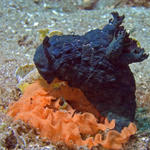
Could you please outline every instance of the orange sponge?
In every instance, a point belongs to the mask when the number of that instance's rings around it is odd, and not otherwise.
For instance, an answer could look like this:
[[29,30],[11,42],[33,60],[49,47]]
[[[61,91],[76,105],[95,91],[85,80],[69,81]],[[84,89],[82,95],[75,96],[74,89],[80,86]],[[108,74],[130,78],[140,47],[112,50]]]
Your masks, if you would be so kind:
[[[132,123],[127,127],[124,128],[120,133],[112,129],[115,127],[115,119],[110,122],[105,118],[101,116],[98,112],[88,101],[82,92],[78,89],[69,87],[66,82],[60,81],[56,79],[50,84],[47,84],[44,80],[39,80],[33,83],[26,88],[21,98],[16,102],[10,105],[9,108],[8,115],[12,117],[16,120],[20,119],[27,123],[31,126],[37,129],[42,137],[46,137],[54,143],[61,141],[68,145],[69,147],[86,146],[90,148],[99,144],[105,148],[112,149],[122,149],[122,144],[128,141],[128,138],[136,132],[136,126]],[[80,113],[77,113],[76,110],[80,111]],[[103,118],[98,120],[97,118]],[[98,121],[104,121],[99,123]]]

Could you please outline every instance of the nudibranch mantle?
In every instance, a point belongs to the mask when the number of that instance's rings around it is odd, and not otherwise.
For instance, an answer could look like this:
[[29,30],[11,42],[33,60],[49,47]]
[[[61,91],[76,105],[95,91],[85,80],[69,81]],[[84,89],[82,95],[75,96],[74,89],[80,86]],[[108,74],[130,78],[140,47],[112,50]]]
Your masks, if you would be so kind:
[[87,98],[96,108],[101,114],[105,116],[110,120],[115,119],[116,121],[116,128],[119,132],[124,126],[128,126],[128,124],[134,120],[136,106],[135,97],[135,91],[136,89],[134,77],[128,65],[135,62],[140,62],[146,59],[148,55],[144,53],[144,49],[139,47],[136,40],[132,39],[121,24],[123,23],[124,16],[119,16],[118,12],[112,12],[113,18],[114,19],[110,19],[108,24],[104,26],[103,30],[98,29],[92,30],[88,32],[81,36],[79,35],[64,35],[60,36],[56,35],[51,37],[45,37],[42,44],[38,47],[35,53],[34,58],[34,62],[38,70],[41,75],[48,83],[52,82],[55,77],[63,81],[67,81],[68,85],[73,87],[78,88],[84,93]]

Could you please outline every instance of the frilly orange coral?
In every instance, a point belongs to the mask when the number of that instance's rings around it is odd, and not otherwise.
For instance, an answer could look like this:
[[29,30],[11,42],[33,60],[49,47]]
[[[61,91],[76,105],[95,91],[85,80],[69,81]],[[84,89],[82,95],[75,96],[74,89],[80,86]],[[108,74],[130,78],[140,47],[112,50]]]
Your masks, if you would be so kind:
[[[27,87],[24,92],[22,97],[16,102],[10,105],[8,115],[12,117],[16,120],[20,119],[27,123],[38,130],[41,136],[41,137],[45,137],[49,139],[54,143],[61,141],[65,142],[69,147],[80,146],[87,146],[90,148],[99,144],[105,148],[112,149],[122,149],[122,144],[128,141],[128,138],[136,132],[136,126],[132,123],[127,127],[124,128],[120,133],[112,129],[115,127],[115,122],[113,119],[110,123],[106,118],[103,123],[99,123],[96,117],[91,113],[94,113],[98,118],[100,115],[95,109],[88,101],[83,94],[79,89],[69,87],[66,82],[59,81],[56,79],[49,85],[41,80],[36,81]],[[76,113],[76,108],[85,113]],[[103,132],[104,138],[100,132]],[[90,113],[84,111],[89,111],[90,109]],[[74,108],[73,110],[72,105]]]

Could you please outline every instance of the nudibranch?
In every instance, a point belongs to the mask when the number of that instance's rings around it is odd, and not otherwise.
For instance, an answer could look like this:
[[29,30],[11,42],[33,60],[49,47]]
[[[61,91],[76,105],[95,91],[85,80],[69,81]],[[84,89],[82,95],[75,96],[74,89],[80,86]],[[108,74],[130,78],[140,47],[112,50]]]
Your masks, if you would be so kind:
[[123,23],[124,16],[119,16],[118,12],[112,12],[113,19],[110,19],[108,24],[104,26],[103,30],[98,29],[92,30],[88,32],[81,36],[79,35],[67,35],[47,37],[43,40],[43,42],[37,49],[34,56],[34,62],[38,70],[41,75],[48,83],[52,82],[55,77],[63,81],[67,81],[69,86],[81,89],[81,90],[87,98],[96,108],[102,115],[106,117],[110,120],[115,119],[116,121],[116,128],[119,132],[124,126],[128,126],[128,124],[134,120],[136,106],[135,97],[135,91],[136,89],[134,77],[128,65],[135,62],[140,62],[146,59],[148,56],[144,51],[144,49],[139,47],[136,40],[132,39],[121,24]]

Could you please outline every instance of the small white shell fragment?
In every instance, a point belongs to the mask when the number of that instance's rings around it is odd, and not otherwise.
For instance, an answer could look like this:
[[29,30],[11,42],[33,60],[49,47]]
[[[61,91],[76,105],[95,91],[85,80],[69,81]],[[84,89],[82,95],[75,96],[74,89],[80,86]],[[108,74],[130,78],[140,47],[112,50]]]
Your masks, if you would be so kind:
[[21,66],[17,68],[16,73],[16,78],[18,82],[19,83],[15,86],[21,90],[21,92],[23,92],[25,87],[29,84],[33,82],[38,79],[42,78],[38,72],[38,70],[36,69],[34,64],[32,64],[28,65],[30,64],[22,66]]
[[25,64],[27,65],[19,66],[16,70],[15,75],[18,82],[18,83],[31,71],[35,68],[34,64]]

